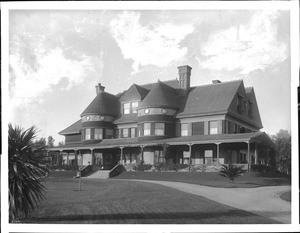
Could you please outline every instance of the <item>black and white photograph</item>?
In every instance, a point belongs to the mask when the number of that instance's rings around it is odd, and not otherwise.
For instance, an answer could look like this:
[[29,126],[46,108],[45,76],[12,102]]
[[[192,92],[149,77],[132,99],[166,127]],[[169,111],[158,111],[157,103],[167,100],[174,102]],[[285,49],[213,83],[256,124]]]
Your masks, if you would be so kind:
[[7,227],[3,232],[53,231],[66,232],[227,232],[242,230],[254,232],[299,231],[299,174],[297,85],[299,87],[299,5],[293,1],[248,3],[248,9],[238,1],[225,3],[199,2],[168,2],[158,1],[150,3],[113,1],[88,3],[80,2],[50,2],[44,3],[2,4],[2,76],[1,80],[2,110],[1,207],[1,226]]

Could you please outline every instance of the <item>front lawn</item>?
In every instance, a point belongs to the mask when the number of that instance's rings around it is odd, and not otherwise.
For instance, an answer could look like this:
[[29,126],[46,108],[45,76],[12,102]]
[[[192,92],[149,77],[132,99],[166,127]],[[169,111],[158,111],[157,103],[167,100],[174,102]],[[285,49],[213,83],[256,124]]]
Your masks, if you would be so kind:
[[153,184],[110,179],[106,180],[102,180],[82,179],[82,191],[78,191],[78,180],[65,178],[61,179],[57,178],[46,178],[44,183],[46,187],[46,198],[27,219],[21,220],[21,223],[54,223],[58,224],[73,223],[99,223],[104,224],[123,223],[127,224],[137,223],[188,224],[215,224],[219,223],[230,224],[255,224],[276,223],[275,221],[241,210],[214,202],[203,197],[185,193],[177,190],[159,185]]
[[[232,183],[229,183],[227,179],[221,176],[216,172],[132,172],[128,171],[120,174],[119,176],[113,177],[113,179],[130,179],[153,180],[168,181],[181,182],[201,185],[215,187],[233,187]],[[236,178],[234,187],[240,187],[247,188],[265,186],[269,186],[290,185],[291,183],[289,178],[284,176],[263,176],[258,173],[252,172],[250,173],[244,173],[241,177]]]

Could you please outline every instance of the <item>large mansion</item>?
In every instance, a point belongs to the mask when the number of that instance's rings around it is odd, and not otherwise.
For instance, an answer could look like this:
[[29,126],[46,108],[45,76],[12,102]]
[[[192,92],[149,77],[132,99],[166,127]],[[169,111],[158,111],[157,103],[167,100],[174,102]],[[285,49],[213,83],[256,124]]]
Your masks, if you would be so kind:
[[[65,136],[65,146],[50,148],[49,151],[56,151],[61,153],[62,157],[61,164],[76,164],[80,166],[92,165],[102,167],[102,169],[110,169],[118,163],[126,165],[143,163],[152,164],[163,162],[168,162],[197,165],[197,164],[212,165],[233,163],[238,164],[244,164],[248,168],[252,164],[266,164],[268,159],[268,149],[272,142],[266,133],[260,131],[262,124],[253,87],[245,87],[242,80],[223,82],[215,80],[210,84],[190,87],[191,67],[186,65],[178,67],[178,79],[141,85],[132,84],[130,88],[122,93],[115,95],[106,92],[104,87],[100,83],[96,87],[96,96],[81,114],[79,120],[62,130],[60,134]],[[265,151],[264,156],[259,156],[257,150],[258,146]],[[168,153],[164,153],[167,147]]]

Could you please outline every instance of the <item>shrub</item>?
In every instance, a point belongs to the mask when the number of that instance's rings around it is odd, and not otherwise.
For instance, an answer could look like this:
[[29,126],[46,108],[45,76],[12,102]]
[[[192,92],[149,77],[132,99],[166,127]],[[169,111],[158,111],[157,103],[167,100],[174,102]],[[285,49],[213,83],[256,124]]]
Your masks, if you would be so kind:
[[235,165],[230,164],[228,165],[223,165],[225,164],[221,165],[221,169],[219,171],[219,175],[224,176],[222,177],[228,178],[231,183],[234,183],[235,178],[236,178],[242,175],[245,171],[243,168]]
[[144,171],[149,170],[153,167],[152,166],[151,164],[145,164],[141,163],[141,164],[136,165],[132,168],[136,171]]
[[177,170],[183,169],[189,166],[187,165],[189,164],[178,164],[168,163],[162,162],[164,163],[158,163],[154,164],[155,169],[159,171],[179,171]]
[[76,171],[78,170],[78,166],[76,165],[71,165],[63,164],[65,165],[54,166],[50,166],[50,169],[53,170],[59,170],[72,171]]

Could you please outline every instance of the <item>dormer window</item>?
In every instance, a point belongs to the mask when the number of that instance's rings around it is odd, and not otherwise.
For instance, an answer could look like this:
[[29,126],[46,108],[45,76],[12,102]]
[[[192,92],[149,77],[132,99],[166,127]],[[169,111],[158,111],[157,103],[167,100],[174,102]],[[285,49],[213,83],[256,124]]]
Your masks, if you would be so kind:
[[131,103],[132,113],[137,113],[138,102],[133,102]]
[[130,114],[130,103],[124,103],[123,108],[124,108],[123,111],[124,114]]
[[126,114],[137,113],[138,102],[131,102],[129,103],[124,103],[123,106],[123,114]]

